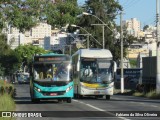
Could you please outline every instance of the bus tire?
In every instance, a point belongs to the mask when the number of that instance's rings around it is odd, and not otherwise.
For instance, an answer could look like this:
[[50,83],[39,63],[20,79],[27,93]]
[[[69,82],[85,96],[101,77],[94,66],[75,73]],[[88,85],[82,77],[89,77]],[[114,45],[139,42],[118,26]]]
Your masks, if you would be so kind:
[[110,100],[110,95],[106,95],[106,100]]
[[69,97],[67,100],[67,103],[71,103],[72,101],[71,97],[70,99]]

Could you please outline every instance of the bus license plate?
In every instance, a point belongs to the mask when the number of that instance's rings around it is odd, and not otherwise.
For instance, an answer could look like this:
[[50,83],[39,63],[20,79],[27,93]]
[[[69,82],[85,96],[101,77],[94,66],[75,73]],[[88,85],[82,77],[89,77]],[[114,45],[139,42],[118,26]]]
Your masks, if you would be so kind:
[[58,94],[56,93],[50,93],[50,96],[56,96]]
[[100,94],[100,91],[94,91],[94,94]]

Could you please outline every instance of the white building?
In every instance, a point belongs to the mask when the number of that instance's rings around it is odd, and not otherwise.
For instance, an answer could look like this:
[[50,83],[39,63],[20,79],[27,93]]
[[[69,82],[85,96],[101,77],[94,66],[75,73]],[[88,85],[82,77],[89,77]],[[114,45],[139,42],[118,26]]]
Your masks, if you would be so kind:
[[63,33],[59,33],[61,32],[53,34],[52,34],[50,42],[50,46],[51,48],[49,49],[54,50],[62,50],[65,45],[67,45],[67,40],[69,40],[69,38],[67,34]]
[[140,32],[140,21],[139,21],[135,18],[131,18],[130,20],[126,20],[122,21],[122,24],[126,29],[128,33],[129,34],[135,36],[133,37],[138,37],[138,33]]
[[33,40],[36,40],[41,39],[46,37],[50,37],[51,35],[51,25],[50,25],[46,23],[39,23],[39,24],[31,29],[31,35]]
[[8,43],[11,47],[11,49],[15,49],[17,47],[21,44],[24,45],[25,38],[24,34],[20,33],[18,34],[7,34],[7,45]]
[[51,36],[51,25],[49,25],[46,23],[38,23],[40,24],[36,24],[38,25],[30,29],[32,30],[29,31],[25,31],[25,33],[23,34],[19,32],[19,29],[12,27],[10,29],[10,26],[8,26],[8,30],[7,41],[8,44],[12,43],[11,46],[12,50],[13,49],[20,45],[21,43],[22,45],[26,44],[31,43],[29,44],[37,45],[43,48],[47,47],[45,46],[44,45],[44,40],[45,38],[49,39]]
[[[12,45],[11,45],[13,49],[20,45],[20,44],[24,45],[25,44],[32,44],[38,46],[47,50],[63,50],[66,45],[71,43],[72,40],[73,42],[73,38],[64,32],[62,32],[59,30],[58,29],[53,31],[51,29],[51,25],[49,25],[46,23],[41,23],[37,24],[38,25],[34,27],[29,31],[25,31],[25,33],[24,34],[20,33],[18,29],[16,28],[10,28],[9,30],[10,34],[8,34],[8,44],[10,44],[12,40]],[[52,33],[54,34],[51,34]]]

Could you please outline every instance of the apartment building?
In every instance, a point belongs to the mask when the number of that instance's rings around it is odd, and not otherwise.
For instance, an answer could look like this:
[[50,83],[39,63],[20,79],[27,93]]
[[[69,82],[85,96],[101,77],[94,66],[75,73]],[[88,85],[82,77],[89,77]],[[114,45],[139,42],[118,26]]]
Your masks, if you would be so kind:
[[20,33],[16,34],[7,34],[7,45],[8,43],[11,47],[11,49],[15,49],[17,47],[21,44],[24,45],[25,38],[24,34]]
[[131,18],[130,20],[126,20],[122,21],[122,24],[124,28],[126,28],[128,34],[135,36],[133,37],[138,37],[138,33],[140,30],[140,21],[139,21],[135,18]]
[[65,45],[67,45],[68,38],[69,38],[67,34],[59,32],[57,33],[53,33],[50,40],[50,47],[51,45],[50,49],[53,50],[62,50]]
[[[6,32],[7,34],[7,43],[10,44],[12,49],[14,49],[21,44],[23,45],[25,44],[29,44],[38,45],[43,48],[45,48],[44,45],[44,39],[47,38],[45,39],[50,39],[51,35],[51,25],[50,25],[46,23],[38,23],[40,24],[36,24],[38,25],[32,28],[30,29],[32,30],[26,31],[24,32],[26,33],[21,33],[18,31],[20,30],[14,27],[8,27],[8,31]],[[47,48],[49,47],[46,44]]]
[[35,40],[43,39],[45,37],[50,37],[51,35],[51,25],[50,25],[46,23],[38,23],[40,24],[36,24],[38,25],[36,26],[31,29],[31,34],[33,42]]

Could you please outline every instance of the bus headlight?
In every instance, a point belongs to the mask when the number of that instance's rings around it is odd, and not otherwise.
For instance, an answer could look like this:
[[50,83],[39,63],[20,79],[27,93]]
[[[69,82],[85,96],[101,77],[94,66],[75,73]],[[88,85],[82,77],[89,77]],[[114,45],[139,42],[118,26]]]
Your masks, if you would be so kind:
[[67,92],[71,90],[72,88],[72,86],[71,86],[67,88],[66,91]]
[[41,89],[40,88],[34,87],[35,90],[39,92],[41,92]]
[[41,89],[38,88],[38,90],[37,88],[38,92],[41,92]]

